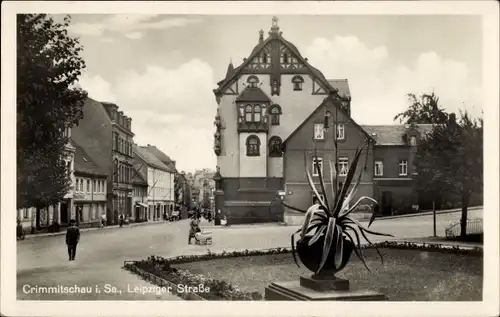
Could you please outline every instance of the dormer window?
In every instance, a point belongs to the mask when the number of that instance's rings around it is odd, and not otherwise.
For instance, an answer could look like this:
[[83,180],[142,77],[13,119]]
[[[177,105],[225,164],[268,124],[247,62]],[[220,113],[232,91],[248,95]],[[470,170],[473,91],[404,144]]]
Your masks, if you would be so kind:
[[294,89],[294,91],[301,91],[302,89],[302,84],[304,83],[304,79],[300,76],[295,76],[292,78],[292,82]]
[[280,116],[282,113],[280,106],[276,104],[275,104],[271,106],[269,111],[271,118],[271,125],[279,125],[280,123]]
[[246,123],[257,122],[257,123],[262,121],[262,109],[261,105],[253,105],[247,104],[244,109],[245,121]]
[[259,81],[258,77],[254,76],[249,76],[247,80],[247,82],[248,86],[253,88],[257,88],[257,86],[259,82]]
[[289,62],[289,57],[287,53],[284,53],[283,56],[283,63],[288,64]]
[[264,53],[262,56],[262,60],[264,64],[267,64],[268,62],[268,57],[267,53]]

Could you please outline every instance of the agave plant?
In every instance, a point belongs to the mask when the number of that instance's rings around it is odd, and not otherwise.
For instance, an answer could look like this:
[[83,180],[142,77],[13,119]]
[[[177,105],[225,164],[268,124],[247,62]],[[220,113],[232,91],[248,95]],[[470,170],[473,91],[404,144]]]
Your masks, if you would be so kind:
[[[299,256],[303,264],[318,275],[326,271],[334,273],[340,271],[348,262],[352,250],[370,272],[370,270],[363,256],[361,248],[360,233],[368,243],[373,244],[368,238],[367,234],[386,236],[392,235],[373,231],[369,229],[375,218],[379,206],[375,199],[365,196],[359,198],[355,203],[351,204],[361,181],[362,171],[360,171],[353,186],[351,187],[362,152],[369,142],[367,139],[356,151],[354,158],[347,172],[343,185],[337,193],[334,185],[337,173],[337,166],[329,160],[330,176],[330,181],[332,185],[331,197],[334,197],[333,201],[329,201],[325,186],[321,169],[315,164],[322,191],[318,192],[306,163],[306,172],[309,185],[318,199],[318,203],[313,205],[306,211],[290,206],[283,202],[284,206],[305,213],[304,221],[301,229],[297,230],[291,237],[292,253],[297,266],[295,236],[300,233],[297,246],[301,245],[303,249],[310,249],[302,253],[299,246]],[[362,203],[368,201],[373,203],[372,214],[367,228],[349,215]],[[375,248],[382,261],[382,256],[377,248]],[[313,159],[318,157],[315,149]],[[365,160],[365,168],[367,163],[367,154]]]

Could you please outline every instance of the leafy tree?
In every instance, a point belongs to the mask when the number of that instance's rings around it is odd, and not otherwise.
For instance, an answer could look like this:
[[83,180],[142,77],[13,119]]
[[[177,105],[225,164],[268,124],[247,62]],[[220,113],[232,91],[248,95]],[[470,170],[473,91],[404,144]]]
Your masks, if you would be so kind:
[[428,94],[424,94],[417,98],[415,94],[411,93],[407,95],[411,104],[409,108],[405,111],[396,115],[393,120],[398,120],[402,123],[407,124],[440,124],[445,123],[448,119],[448,114],[439,105],[439,98],[434,93]]
[[210,205],[210,200],[208,191],[204,191],[202,203],[201,207],[205,209],[206,209],[210,208],[211,204]]
[[446,123],[435,126],[432,132],[424,136],[418,147],[415,160],[418,172],[418,183],[420,188],[426,188],[432,192],[440,191],[458,195],[461,200],[462,211],[461,218],[461,237],[465,239],[468,207],[470,197],[473,192],[482,192],[483,182],[483,119],[473,119],[466,111],[460,113],[460,119],[457,123],[454,113],[449,115],[449,119]]
[[67,30],[70,23],[70,16],[65,17],[62,23],[56,22],[46,14],[19,14],[17,18],[17,194],[17,208],[35,207],[39,209],[59,202],[68,191],[71,185],[70,174],[64,160],[66,147],[69,139],[65,131],[75,125],[83,116],[82,108],[87,95],[86,91],[73,87],[85,66],[83,58],[79,56],[83,49],[78,39],[69,36]]

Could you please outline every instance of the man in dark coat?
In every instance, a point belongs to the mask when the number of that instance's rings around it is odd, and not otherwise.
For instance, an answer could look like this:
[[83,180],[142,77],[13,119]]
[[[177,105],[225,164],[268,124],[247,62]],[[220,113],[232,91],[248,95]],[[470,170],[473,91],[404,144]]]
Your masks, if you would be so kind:
[[70,222],[70,226],[67,229],[66,238],[66,242],[68,249],[69,260],[71,261],[75,260],[76,250],[80,237],[80,231],[78,227],[76,226],[76,222],[73,218]]

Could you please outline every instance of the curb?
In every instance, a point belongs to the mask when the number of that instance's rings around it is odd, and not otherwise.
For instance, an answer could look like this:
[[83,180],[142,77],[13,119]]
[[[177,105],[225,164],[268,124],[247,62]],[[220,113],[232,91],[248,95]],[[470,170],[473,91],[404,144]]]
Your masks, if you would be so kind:
[[272,222],[274,223],[265,223],[245,224],[241,224],[227,225],[229,226],[224,225],[214,226],[216,225],[210,226],[200,226],[200,229],[235,229],[252,228],[275,227],[294,226],[292,225],[287,225],[286,223],[278,222],[280,223],[276,223]]
[[[61,231],[59,232],[52,233],[32,234],[26,234],[25,236],[25,240],[29,239],[38,238],[49,237],[65,235],[67,231]],[[138,223],[134,223],[127,225],[125,225],[121,228],[128,228],[142,226],[163,224],[169,222],[162,221],[160,222],[152,222]],[[103,230],[118,229],[120,225],[113,225],[111,226],[107,226],[102,228],[98,227],[94,228],[88,228],[80,229],[80,233],[92,231]]]
[[[422,212],[411,214],[400,215],[381,217],[377,217],[376,219],[377,221],[384,220],[413,217],[424,216],[432,215],[434,213],[431,211],[424,211],[426,212]],[[436,215],[452,213],[459,212],[463,209],[460,208],[455,208],[457,209],[439,210],[436,211]],[[470,211],[473,210],[483,209],[483,206],[472,206],[474,207],[470,207],[466,210]]]

